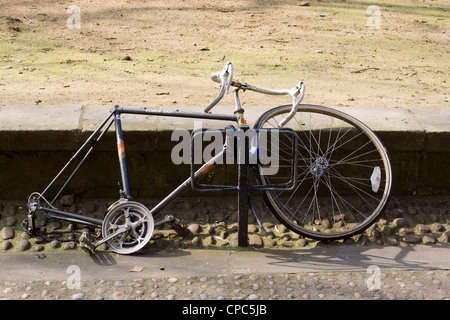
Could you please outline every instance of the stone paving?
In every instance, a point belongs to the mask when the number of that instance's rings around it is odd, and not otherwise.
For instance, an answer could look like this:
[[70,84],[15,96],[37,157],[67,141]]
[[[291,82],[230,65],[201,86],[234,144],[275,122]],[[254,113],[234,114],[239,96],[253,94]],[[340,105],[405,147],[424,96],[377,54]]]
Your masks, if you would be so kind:
[[101,279],[77,283],[69,281],[5,281],[0,284],[0,298],[5,299],[76,300],[86,299],[91,300],[223,300],[315,300],[319,299],[328,300],[379,300],[383,299],[394,300],[412,299],[417,300],[450,300],[450,272],[446,270],[429,270],[427,271],[388,271],[380,274],[377,281],[372,274],[364,272],[350,272],[294,273],[235,275],[223,275],[199,277],[172,277],[166,278],[156,277],[148,279],[137,278],[132,280],[110,279]]
[[[201,300],[305,300],[350,299],[363,300],[383,299],[387,300],[420,299],[450,299],[450,270],[435,267],[417,270],[401,269],[387,270],[300,272],[282,272],[239,274],[223,274],[199,276],[160,276],[139,278],[139,271],[133,280],[128,277],[104,278],[99,273],[98,278],[75,281],[68,275],[67,280],[41,280],[0,280],[0,298],[5,299],[93,300],[97,299],[116,300],[182,300],[186,299]],[[264,237],[254,220],[250,218],[249,229],[250,250],[262,249],[307,250],[311,248],[323,246],[330,248],[334,246],[405,246],[428,245],[449,246],[450,224],[450,199],[446,197],[394,197],[384,216],[372,227],[363,234],[344,241],[326,244],[299,237],[285,229],[260,206],[264,226],[271,232]],[[187,223],[189,231],[183,235],[169,229],[156,230],[147,248],[168,253],[172,250],[225,248],[236,246],[236,205],[228,199],[203,198],[178,200],[170,209],[171,213],[181,217]],[[80,250],[75,241],[62,242],[56,241],[46,242],[41,239],[30,239],[21,231],[20,223],[24,217],[24,208],[22,203],[2,203],[1,208],[2,246],[0,255],[35,253],[37,258],[45,259],[46,253]],[[108,204],[101,201],[79,202],[71,196],[70,202],[59,202],[60,207],[77,212],[82,209],[95,216]],[[76,238],[76,227],[58,222],[50,222],[45,225],[48,231],[57,230],[68,232],[65,236]]]

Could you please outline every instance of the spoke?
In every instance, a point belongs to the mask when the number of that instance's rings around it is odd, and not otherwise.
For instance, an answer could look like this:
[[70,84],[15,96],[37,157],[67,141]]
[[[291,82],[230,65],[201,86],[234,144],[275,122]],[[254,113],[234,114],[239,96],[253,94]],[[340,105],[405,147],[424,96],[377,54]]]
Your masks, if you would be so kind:
[[[343,114],[324,107],[304,105],[299,107],[298,113],[283,127],[291,128],[297,135],[281,136],[274,142],[279,144],[279,171],[272,176],[261,176],[263,184],[278,183],[289,178],[289,168],[292,168],[292,148],[293,138],[297,139],[298,159],[296,180],[297,184],[293,190],[264,191],[284,223],[299,234],[317,239],[339,239],[345,236],[350,236],[367,225],[381,210],[381,205],[390,187],[390,176],[382,148],[378,139],[356,120]],[[285,119],[290,110],[287,106],[276,109],[258,122],[261,127],[279,127],[280,120]],[[375,167],[381,168],[380,187],[374,194],[371,179]],[[324,219],[331,220],[331,227],[324,225]],[[266,153],[274,146],[267,144]]]
[[[366,199],[360,195],[357,190],[358,190],[378,202],[380,201],[380,199],[376,197],[362,189],[351,183],[346,180],[341,174],[334,170],[335,175],[332,176],[344,182],[351,187],[354,191],[358,193],[362,199]],[[331,171],[330,172],[331,174]]]
[[[339,164],[348,158],[356,152],[363,148],[370,143],[371,143],[370,139],[368,142],[358,148],[336,163],[335,162],[334,166]],[[365,153],[358,155],[349,159],[353,159],[358,158],[371,153],[377,151],[376,149],[369,151]],[[331,156],[330,157],[331,159]]]
[[356,222],[358,220],[356,219],[355,219],[351,211],[347,208],[347,204],[353,209],[359,213],[360,215],[364,217],[364,219],[365,219],[369,218],[361,212],[361,211],[356,208],[340,195],[339,194],[331,185],[331,181],[329,179],[329,187],[331,191],[337,195],[346,208],[348,213],[353,217]]

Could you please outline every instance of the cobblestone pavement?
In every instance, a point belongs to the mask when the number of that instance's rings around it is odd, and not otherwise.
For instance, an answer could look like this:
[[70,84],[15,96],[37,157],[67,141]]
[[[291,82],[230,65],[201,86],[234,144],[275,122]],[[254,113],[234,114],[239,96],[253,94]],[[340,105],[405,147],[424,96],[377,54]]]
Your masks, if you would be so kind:
[[232,275],[224,275],[197,277],[154,277],[142,280],[137,274],[135,279],[125,280],[119,279],[103,279],[99,274],[99,279],[86,281],[76,282],[71,279],[61,281],[55,280],[25,281],[3,281],[0,285],[0,298],[5,299],[24,299],[57,300],[64,299],[79,300],[83,299],[94,300],[174,300],[178,299],[201,300],[307,300],[338,300],[342,299],[369,300],[379,300],[383,299],[392,300],[412,299],[417,300],[430,299],[435,300],[450,299],[450,272],[446,270],[430,270],[422,271],[410,270],[408,271],[389,271],[377,273],[357,272],[307,272],[266,274]]
[[[151,275],[141,272],[152,260],[151,256],[134,256],[132,259],[142,259],[130,269],[112,276],[97,270],[93,277],[77,277],[77,262],[70,264],[74,269],[63,269],[63,276],[55,276],[51,271],[42,271],[42,277],[29,277],[14,271],[14,265],[8,265],[8,257],[28,255],[33,261],[48,260],[56,254],[61,259],[70,254],[84,255],[74,241],[57,243],[28,238],[21,230],[19,221],[24,217],[24,208],[22,203],[3,203],[1,207],[2,247],[0,254],[3,266],[0,270],[0,299],[47,300],[141,300],[182,300],[186,299],[201,300],[335,300],[339,299],[372,300],[450,299],[450,267],[429,265],[422,268],[398,265],[393,268],[373,266],[356,269],[350,265],[339,268],[309,271],[302,269],[259,270],[256,266],[248,272],[231,271],[221,272],[189,273],[189,265],[177,266],[185,272],[175,273],[156,273]],[[251,219],[249,226],[249,247],[243,251],[236,247],[235,204],[222,199],[198,199],[180,200],[171,207],[171,213],[182,217],[189,227],[189,236],[179,234],[172,230],[157,230],[146,249],[169,254],[186,250],[230,252],[250,252],[284,250],[288,252],[304,252],[323,247],[331,259],[340,248],[376,248],[387,252],[389,248],[416,248],[420,246],[426,261],[426,248],[450,249],[449,241],[450,225],[449,209],[450,201],[448,197],[398,197],[393,199],[384,216],[371,228],[363,234],[344,242],[324,243],[300,238],[286,230],[262,210],[262,219],[268,230],[273,231],[267,236],[261,236],[259,227]],[[78,202],[74,199],[67,203],[66,209],[90,211],[94,216],[108,204],[101,202]],[[50,230],[74,231],[73,226],[51,222],[44,227]],[[211,264],[221,264],[212,257]],[[104,265],[104,271],[109,270],[112,266]],[[190,259],[189,263],[196,264],[196,259]],[[92,258],[91,264],[100,267]],[[131,259],[121,255],[120,260]],[[440,259],[448,259],[444,254]],[[30,271],[35,267],[30,263]]]

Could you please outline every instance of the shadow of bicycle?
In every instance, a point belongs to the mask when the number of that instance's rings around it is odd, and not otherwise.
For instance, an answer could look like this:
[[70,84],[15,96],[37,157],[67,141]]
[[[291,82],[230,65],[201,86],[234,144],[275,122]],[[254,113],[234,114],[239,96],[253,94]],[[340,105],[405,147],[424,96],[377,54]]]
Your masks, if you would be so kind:
[[386,269],[417,269],[448,268],[449,263],[442,261],[441,257],[450,254],[450,247],[446,246],[410,246],[384,247],[366,246],[362,247],[352,246],[347,247],[342,246],[318,247],[309,249],[289,250],[274,250],[266,251],[266,259],[269,265],[285,270],[291,269],[292,272],[303,271],[349,271],[366,270],[368,266],[373,265]]

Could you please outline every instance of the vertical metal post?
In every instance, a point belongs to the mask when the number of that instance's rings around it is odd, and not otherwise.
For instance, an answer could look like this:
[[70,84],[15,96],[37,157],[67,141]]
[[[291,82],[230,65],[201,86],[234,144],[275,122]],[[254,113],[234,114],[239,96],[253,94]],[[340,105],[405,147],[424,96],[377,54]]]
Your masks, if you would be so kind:
[[[244,247],[248,247],[248,217],[249,203],[248,196],[249,192],[248,181],[249,155],[249,140],[245,133],[249,129],[249,125],[240,125],[238,131],[238,179],[238,246]],[[242,147],[242,143],[244,143],[244,147]]]
[[118,155],[120,166],[121,175],[122,181],[122,188],[123,188],[121,196],[131,200],[128,178],[126,161],[125,152],[125,147],[123,137],[123,133],[121,123],[120,113],[118,110],[119,106],[115,105],[114,108],[114,113],[115,127],[117,143]]

